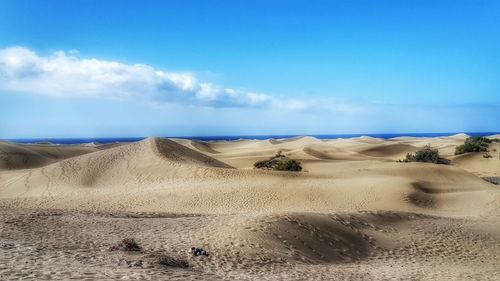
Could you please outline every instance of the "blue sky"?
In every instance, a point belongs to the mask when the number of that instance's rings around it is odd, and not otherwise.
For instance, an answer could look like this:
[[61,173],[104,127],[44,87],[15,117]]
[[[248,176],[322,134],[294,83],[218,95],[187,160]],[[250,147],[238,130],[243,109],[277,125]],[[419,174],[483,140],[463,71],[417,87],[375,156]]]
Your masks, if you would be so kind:
[[45,137],[77,137],[224,135],[427,132],[500,131],[500,1],[492,1],[185,1],[18,1],[2,0],[0,6],[0,138]]

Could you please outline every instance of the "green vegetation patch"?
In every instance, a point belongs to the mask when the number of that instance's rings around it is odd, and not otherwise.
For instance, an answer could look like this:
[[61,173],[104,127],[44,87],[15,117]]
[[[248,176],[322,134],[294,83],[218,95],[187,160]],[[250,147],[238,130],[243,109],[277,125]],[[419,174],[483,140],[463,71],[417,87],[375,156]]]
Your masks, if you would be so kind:
[[419,150],[414,153],[408,153],[405,159],[401,162],[421,162],[439,164],[449,164],[450,161],[446,159],[440,157],[439,152],[437,149],[433,149],[429,146],[431,145],[426,145],[426,146]]
[[455,155],[458,155],[470,152],[487,152],[488,150],[489,145],[491,144],[492,140],[489,139],[484,137],[470,137],[465,140],[464,144],[457,146],[455,151]]
[[288,158],[279,151],[276,155],[267,160],[265,160],[259,161],[254,164],[254,168],[274,170],[283,171],[301,171],[302,169],[301,163],[298,161],[291,159]]

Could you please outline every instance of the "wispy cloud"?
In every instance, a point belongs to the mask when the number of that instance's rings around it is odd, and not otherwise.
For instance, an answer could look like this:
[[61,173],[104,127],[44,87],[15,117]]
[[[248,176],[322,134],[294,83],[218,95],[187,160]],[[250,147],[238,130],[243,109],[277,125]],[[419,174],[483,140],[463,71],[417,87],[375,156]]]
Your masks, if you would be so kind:
[[200,81],[194,73],[184,72],[172,72],[161,70],[149,65],[141,64],[127,64],[114,61],[91,58],[82,58],[77,50],[54,52],[48,55],[41,55],[28,48],[19,46],[0,49],[0,91],[7,92],[18,92],[60,97],[82,97],[138,100],[159,103],[178,103],[198,106],[217,107],[264,107],[294,110],[302,110],[311,108],[332,110],[349,111],[356,110],[352,105],[325,100],[280,98],[272,95],[244,90],[224,87],[208,81]]
[[128,99],[151,100],[161,102],[186,103],[190,104],[223,107],[267,106],[275,102],[274,98],[268,95],[249,92],[221,87],[208,82],[200,82],[193,73],[163,71],[144,64],[126,64],[114,61],[80,58],[77,52],[73,51],[68,52],[58,51],[46,56],[42,56],[27,48],[21,47],[11,47],[0,50],[0,90],[54,96],[73,97],[71,96]]

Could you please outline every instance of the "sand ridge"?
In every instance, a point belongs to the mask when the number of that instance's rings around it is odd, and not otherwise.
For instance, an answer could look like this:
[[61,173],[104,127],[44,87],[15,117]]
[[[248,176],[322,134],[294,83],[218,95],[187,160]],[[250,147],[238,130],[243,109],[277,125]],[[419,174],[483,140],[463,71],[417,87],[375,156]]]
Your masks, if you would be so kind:
[[[20,277],[39,279],[46,275],[44,268],[59,273],[57,279],[82,278],[87,274],[92,278],[118,279],[123,278],[187,279],[300,280],[465,280],[469,279],[494,280],[499,273],[496,262],[500,257],[500,233],[496,227],[500,221],[500,189],[479,176],[500,176],[498,143],[490,145],[491,158],[484,158],[481,153],[453,156],[454,147],[462,143],[466,135],[457,135],[452,137],[424,138],[405,137],[385,140],[366,137],[349,139],[321,140],[310,137],[270,140],[204,141],[158,138],[149,138],[138,142],[100,147],[2,144],[5,164],[0,172],[0,215],[2,225],[0,254],[0,272],[9,279]],[[254,170],[253,162],[273,156],[279,151],[291,158],[301,161],[305,171],[301,173]],[[397,162],[406,154],[428,144],[436,148],[451,161],[451,165]],[[133,255],[107,251],[111,245],[131,235],[147,248],[144,252]],[[167,269],[157,266],[151,256],[159,251],[189,262],[189,269]],[[194,258],[186,254],[186,248],[197,245],[208,249],[212,254],[206,258]],[[43,237],[47,243],[38,243],[34,237]],[[92,264],[96,270],[88,272],[86,263]],[[84,229],[77,236],[73,229]],[[41,251],[27,251],[31,246]],[[46,259],[52,263],[33,262]],[[32,267],[31,274],[23,264]],[[69,266],[76,270],[63,270]]]

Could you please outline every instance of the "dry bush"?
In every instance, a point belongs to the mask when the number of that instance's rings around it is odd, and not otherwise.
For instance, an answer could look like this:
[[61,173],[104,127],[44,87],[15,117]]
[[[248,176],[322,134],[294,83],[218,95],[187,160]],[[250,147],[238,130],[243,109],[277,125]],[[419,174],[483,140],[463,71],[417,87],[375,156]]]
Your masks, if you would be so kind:
[[134,238],[125,238],[117,245],[110,248],[111,250],[115,250],[134,251],[142,251],[142,248]]
[[158,262],[159,264],[164,266],[171,267],[185,268],[189,267],[189,263],[183,260],[177,259],[167,255],[160,255],[158,258]]
[[284,171],[301,171],[302,167],[300,162],[295,160],[289,159],[285,156],[279,151],[276,155],[267,160],[258,161],[254,165],[255,168],[275,170]]
[[470,137],[465,140],[464,144],[457,146],[455,151],[455,155],[464,154],[464,153],[473,152],[487,152],[489,145],[493,141],[489,139],[484,137]]
[[405,160],[402,161],[405,162],[417,162],[436,163],[434,164],[442,163],[446,163],[445,159],[440,158],[438,149],[432,149],[429,144],[424,147],[413,154],[409,153],[406,156]]

